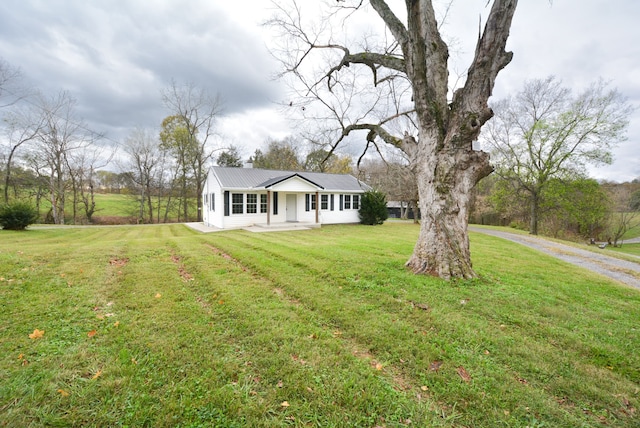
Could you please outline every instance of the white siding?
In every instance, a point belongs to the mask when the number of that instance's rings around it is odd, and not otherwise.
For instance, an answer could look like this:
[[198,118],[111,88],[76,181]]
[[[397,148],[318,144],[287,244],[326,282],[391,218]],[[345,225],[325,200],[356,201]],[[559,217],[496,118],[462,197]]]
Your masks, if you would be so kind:
[[208,176],[203,189],[203,193],[202,198],[206,193],[208,200],[213,194],[214,198],[214,209],[212,212],[210,203],[203,205],[203,221],[205,225],[221,228],[224,228],[223,216],[224,212],[224,206],[223,193],[219,183],[211,171],[209,171]]

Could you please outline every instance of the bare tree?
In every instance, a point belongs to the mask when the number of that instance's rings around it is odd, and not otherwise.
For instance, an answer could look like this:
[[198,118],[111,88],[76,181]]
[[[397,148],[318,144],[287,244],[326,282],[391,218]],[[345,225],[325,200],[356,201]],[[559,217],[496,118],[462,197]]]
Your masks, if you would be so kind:
[[212,138],[215,134],[215,127],[217,120],[222,113],[222,102],[219,95],[214,95],[203,88],[199,88],[192,84],[178,85],[175,81],[162,92],[162,101],[174,117],[178,118],[187,131],[189,140],[194,144],[189,166],[193,173],[197,205],[197,220],[202,222],[202,201],[201,195],[207,171],[206,165],[213,156]]
[[611,148],[624,139],[629,116],[632,110],[624,97],[617,90],[608,90],[606,84],[600,80],[576,96],[552,76],[547,78],[527,81],[522,91],[515,96],[498,102],[492,106],[497,115],[486,127],[483,136],[498,166],[497,171],[500,176],[514,183],[515,187],[528,195],[530,210],[530,234],[537,234],[541,207],[545,191],[552,179],[568,179],[582,174],[586,164],[612,163]]
[[640,210],[634,209],[631,205],[633,191],[633,187],[626,183],[622,184],[605,184],[604,186],[607,190],[610,196],[612,203],[612,209],[610,215],[608,231],[608,240],[611,245],[616,246],[621,246],[625,234],[632,229],[640,226]]
[[154,187],[158,190],[159,177],[162,172],[160,165],[162,160],[163,154],[159,147],[160,143],[149,131],[141,129],[135,129],[127,138],[124,145],[124,152],[129,156],[124,165],[120,169],[132,172],[131,178],[137,188],[139,196],[139,211],[138,218],[153,224],[154,210],[152,197],[154,196]]
[[44,123],[36,138],[38,144],[33,151],[33,158],[39,165],[39,169],[47,171],[49,187],[49,194],[54,224],[64,224],[65,218],[65,211],[66,191],[70,183],[70,178],[68,166],[68,158],[72,151],[85,147],[94,139],[94,135],[90,132],[81,120],[76,117],[74,108],[76,101],[68,92],[62,91],[56,96],[48,98],[42,96],[39,101],[41,111],[44,117]]
[[[441,36],[432,0],[406,0],[403,14],[394,12],[385,0],[372,0],[368,2],[386,27],[385,39],[367,39],[364,35],[357,44],[339,43],[337,27],[347,31],[349,18],[363,11],[364,0],[339,1],[316,25],[306,25],[301,4],[293,0],[288,7],[279,2],[279,13],[270,22],[280,33],[282,45],[272,50],[282,62],[284,76],[289,76],[298,96],[289,103],[314,120],[330,120],[337,131],[333,150],[356,131],[365,131],[367,147],[376,147],[381,141],[404,152],[415,172],[421,216],[420,234],[407,265],[413,272],[429,274],[444,278],[471,278],[476,276],[471,264],[467,226],[471,190],[479,180],[492,172],[488,154],[474,149],[471,144],[478,136],[482,125],[494,115],[487,104],[499,71],[511,61],[512,54],[504,51],[517,1],[513,0],[495,0],[477,42],[475,55],[468,69],[466,83],[449,97],[448,47]],[[415,125],[418,133],[393,133],[399,120],[411,120]],[[364,76],[360,69],[368,74],[368,86],[360,86]]]
[[73,200],[73,220],[75,225],[80,219],[78,213],[78,206],[82,207],[83,214],[86,222],[91,223],[93,214],[96,212],[95,191],[95,187],[97,183],[97,170],[105,167],[110,163],[115,153],[113,149],[108,155],[103,148],[96,144],[100,135],[90,135],[86,144],[76,150],[72,151],[66,158],[67,167],[71,180]]

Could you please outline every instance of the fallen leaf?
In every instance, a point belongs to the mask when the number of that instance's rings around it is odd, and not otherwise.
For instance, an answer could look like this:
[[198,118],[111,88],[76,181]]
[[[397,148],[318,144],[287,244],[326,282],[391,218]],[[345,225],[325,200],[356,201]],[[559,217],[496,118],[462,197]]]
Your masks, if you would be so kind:
[[106,317],[105,316],[100,314],[99,314],[95,316],[97,317],[95,318],[102,320]]
[[461,366],[460,365],[457,369],[458,376],[459,375],[462,379],[462,380],[466,382],[470,382],[472,378],[471,377],[467,371]]
[[118,327],[120,323],[118,322],[120,321],[116,321],[113,325],[114,327]]
[[96,330],[92,330],[88,332],[87,335],[89,338],[94,337],[97,333],[97,331]]
[[155,296],[155,298],[160,298],[161,296],[160,292],[159,294],[158,292]]
[[485,350],[484,353],[486,355],[490,355],[490,352],[487,350]]
[[383,365],[381,363],[377,362],[376,362],[374,367],[377,371],[381,371],[383,369]]
[[34,329],[33,333],[29,334],[29,338],[32,339],[37,339],[42,338],[45,332],[44,330],[40,330],[36,328],[37,329]]
[[460,304],[462,305],[466,305],[469,301],[471,299],[462,299],[461,301],[460,299]]
[[279,388],[282,388],[283,386],[283,381],[281,380],[279,380],[277,384],[278,389]]
[[22,360],[24,358],[24,354],[22,353],[20,353],[18,357],[18,360]]
[[280,405],[282,406],[280,407],[285,407],[285,408],[290,406],[291,405],[287,402],[289,401],[283,401]]
[[432,361],[434,362],[430,363],[429,369],[432,371],[436,371],[437,372],[443,364],[443,362],[441,361]]
[[338,330],[337,330],[333,332],[333,336],[336,337],[340,337],[342,334],[342,332]]
[[219,300],[218,304],[219,302],[219,305],[223,305],[224,303],[224,301],[223,300]]
[[102,370],[98,370],[92,377],[92,379],[96,379],[102,375]]
[[429,389],[428,386],[422,386],[419,388],[423,391],[427,391]]
[[138,363],[136,359],[135,358],[131,358],[131,361],[132,363],[137,365]]
[[62,389],[58,389],[57,392],[63,397],[67,397],[71,394],[69,392]]

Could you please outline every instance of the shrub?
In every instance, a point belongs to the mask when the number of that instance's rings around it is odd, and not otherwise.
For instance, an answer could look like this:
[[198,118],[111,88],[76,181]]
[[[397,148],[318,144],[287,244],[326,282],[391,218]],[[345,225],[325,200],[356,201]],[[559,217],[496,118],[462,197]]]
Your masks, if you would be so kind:
[[3,229],[10,230],[23,230],[31,224],[35,223],[38,218],[38,213],[36,209],[28,203],[22,202],[17,202],[5,205],[0,207],[0,225]]
[[373,225],[382,224],[388,217],[388,213],[386,195],[382,192],[374,190],[363,193],[361,200],[361,205],[359,212],[360,221],[362,224]]

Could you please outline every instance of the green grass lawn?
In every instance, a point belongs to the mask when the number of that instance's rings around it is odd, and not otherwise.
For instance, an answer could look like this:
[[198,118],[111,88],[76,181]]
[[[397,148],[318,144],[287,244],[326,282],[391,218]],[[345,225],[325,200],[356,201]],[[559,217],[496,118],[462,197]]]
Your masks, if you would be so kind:
[[255,234],[235,231],[201,235],[181,225],[40,229],[21,232],[0,232],[0,426],[94,426],[271,427],[275,426],[360,427],[612,427],[637,427],[640,423],[640,292],[498,238],[472,233],[472,255],[480,280],[447,283],[430,277],[415,276],[403,269],[419,230],[414,224],[393,223],[380,226],[325,226],[317,230]]

